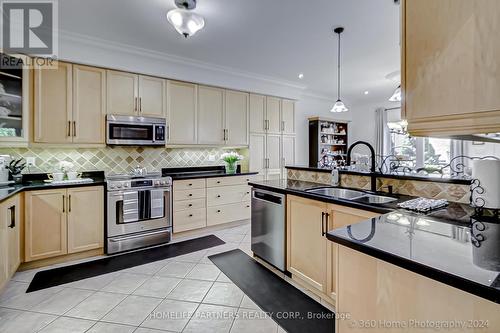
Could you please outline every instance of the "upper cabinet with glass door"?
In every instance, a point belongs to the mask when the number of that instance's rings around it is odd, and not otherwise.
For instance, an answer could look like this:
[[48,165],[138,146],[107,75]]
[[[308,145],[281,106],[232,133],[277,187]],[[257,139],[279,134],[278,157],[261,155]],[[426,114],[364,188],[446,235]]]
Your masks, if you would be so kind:
[[408,122],[408,133],[417,136],[448,136],[500,132],[500,46],[498,35],[500,28],[500,1],[496,0],[473,1],[469,0],[404,0],[402,4],[402,68],[403,116]]
[[30,71],[24,64],[27,59],[25,56],[11,56],[0,52],[1,59],[0,64],[0,146],[18,146],[27,145],[28,141],[28,132],[29,89]]

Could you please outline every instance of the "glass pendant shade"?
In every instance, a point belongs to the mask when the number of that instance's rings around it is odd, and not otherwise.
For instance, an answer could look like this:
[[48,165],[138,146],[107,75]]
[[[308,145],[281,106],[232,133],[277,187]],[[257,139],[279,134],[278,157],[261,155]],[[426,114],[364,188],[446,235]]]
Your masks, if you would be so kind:
[[339,98],[330,111],[334,113],[347,112],[349,110],[341,100]]
[[401,102],[402,98],[401,90],[401,86],[398,86],[391,97],[390,96],[389,101],[394,102]]
[[195,33],[203,28],[205,24],[204,18],[201,16],[191,11],[184,9],[179,8],[171,10],[167,13],[167,19],[178,32],[186,38],[194,35]]

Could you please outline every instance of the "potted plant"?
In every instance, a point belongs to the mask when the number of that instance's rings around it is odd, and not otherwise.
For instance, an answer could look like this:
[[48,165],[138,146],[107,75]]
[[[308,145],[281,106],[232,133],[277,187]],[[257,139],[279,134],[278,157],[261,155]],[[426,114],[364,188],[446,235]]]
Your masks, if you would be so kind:
[[67,173],[73,170],[74,166],[75,165],[71,162],[67,161],[61,161],[57,163],[56,168],[56,169],[64,174],[62,178],[67,179]]
[[243,159],[243,156],[242,156],[235,152],[226,152],[228,153],[224,153],[221,155],[221,159],[225,162],[226,172],[228,174],[235,174],[237,169],[237,162]]

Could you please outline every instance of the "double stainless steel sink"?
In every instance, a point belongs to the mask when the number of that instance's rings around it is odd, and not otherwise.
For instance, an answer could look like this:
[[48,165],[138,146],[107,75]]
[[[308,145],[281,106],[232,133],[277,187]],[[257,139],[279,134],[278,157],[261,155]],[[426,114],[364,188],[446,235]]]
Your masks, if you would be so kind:
[[337,198],[350,200],[354,200],[371,204],[384,204],[392,202],[397,200],[396,198],[385,196],[372,194],[360,191],[340,188],[336,187],[322,187],[320,188],[315,188],[304,190],[307,192],[313,193],[326,196]]

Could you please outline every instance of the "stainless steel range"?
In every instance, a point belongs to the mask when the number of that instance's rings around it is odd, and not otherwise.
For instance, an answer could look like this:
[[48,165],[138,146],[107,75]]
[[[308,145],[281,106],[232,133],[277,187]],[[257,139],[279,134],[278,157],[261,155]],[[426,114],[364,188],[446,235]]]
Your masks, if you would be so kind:
[[136,172],[132,175],[114,175],[106,177],[107,185],[107,241],[106,245],[107,253],[109,254],[170,242],[172,230],[172,179],[168,177],[161,177],[161,173],[146,174],[143,169],[139,174]]

